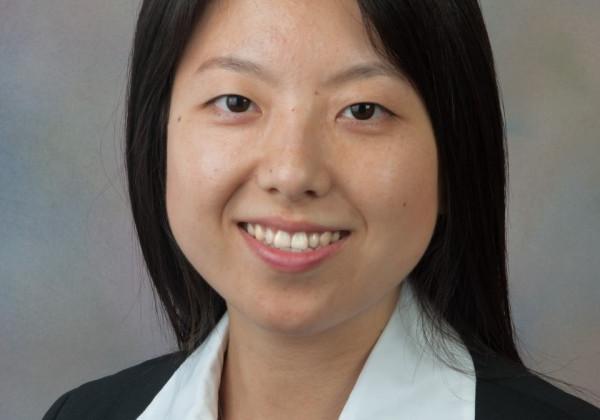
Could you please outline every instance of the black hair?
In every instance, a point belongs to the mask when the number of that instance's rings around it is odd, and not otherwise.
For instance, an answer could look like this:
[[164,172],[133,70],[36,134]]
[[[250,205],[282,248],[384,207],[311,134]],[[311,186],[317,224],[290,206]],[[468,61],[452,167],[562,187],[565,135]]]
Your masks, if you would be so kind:
[[[408,277],[419,304],[438,332],[449,334],[443,327],[444,321],[453,327],[470,351],[495,354],[522,365],[516,346],[508,296],[505,228],[507,164],[504,122],[491,47],[479,4],[476,0],[358,0],[360,11],[372,44],[380,56],[400,70],[409,80],[425,105],[434,130],[439,159],[439,180],[442,212],[437,221],[432,238],[424,255]],[[180,350],[189,354],[204,340],[226,310],[225,302],[191,265],[177,244],[168,223],[165,198],[166,158],[166,130],[175,71],[191,34],[210,2],[201,0],[144,0],[139,13],[130,60],[127,106],[125,155],[129,191],[134,221],[149,275],[174,331]]]

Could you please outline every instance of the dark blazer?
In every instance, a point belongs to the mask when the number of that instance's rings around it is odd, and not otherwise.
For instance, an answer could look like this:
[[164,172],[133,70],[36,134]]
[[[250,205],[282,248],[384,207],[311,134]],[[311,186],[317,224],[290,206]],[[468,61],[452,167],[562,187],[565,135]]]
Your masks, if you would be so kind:
[[[476,372],[476,391],[475,420],[600,420],[600,410],[587,402],[563,391],[520,367],[493,357],[484,357],[471,352]],[[174,352],[142,363],[109,376],[86,383],[62,395],[50,408],[42,420],[127,420],[136,419],[145,409],[185,358],[180,352]],[[401,412],[397,418],[402,419]]]

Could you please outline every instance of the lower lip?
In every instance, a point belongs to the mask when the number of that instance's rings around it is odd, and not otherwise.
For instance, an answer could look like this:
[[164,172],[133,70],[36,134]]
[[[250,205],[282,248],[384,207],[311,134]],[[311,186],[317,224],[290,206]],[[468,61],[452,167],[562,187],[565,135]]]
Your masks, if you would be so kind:
[[315,250],[302,252],[289,252],[271,247],[269,247],[252,236],[242,227],[238,227],[247,243],[255,254],[270,266],[277,270],[290,273],[296,273],[306,271],[315,267],[329,257],[333,256],[345,243],[350,234],[333,243]]

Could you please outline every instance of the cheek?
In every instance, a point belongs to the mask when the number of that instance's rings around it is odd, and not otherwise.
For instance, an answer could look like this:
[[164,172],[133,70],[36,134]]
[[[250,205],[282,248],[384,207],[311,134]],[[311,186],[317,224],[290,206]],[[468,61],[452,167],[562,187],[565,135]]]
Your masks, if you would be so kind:
[[185,207],[190,211],[199,211],[204,212],[222,202],[227,195],[230,181],[234,176],[232,162],[236,162],[240,157],[234,139],[228,139],[222,135],[216,135],[205,129],[199,129],[193,121],[188,124],[184,120],[168,131],[167,152],[167,201],[173,201],[173,207]]
[[200,136],[197,131],[179,129],[169,131],[167,143],[166,187],[166,204],[169,223],[178,244],[193,265],[200,271],[201,259],[211,258],[209,254],[213,253],[219,255],[220,250],[215,247],[220,241],[215,241],[219,234],[220,223],[223,219],[223,209],[230,193],[228,179],[232,179],[232,175],[228,169],[232,167],[225,162],[231,162],[231,153],[206,136]]
[[429,143],[425,143],[426,147],[411,147],[406,145],[390,150],[378,157],[376,164],[360,166],[360,191],[356,191],[354,195],[361,198],[360,208],[362,208],[366,226],[366,250],[373,260],[384,258],[381,263],[389,263],[394,266],[392,270],[410,271],[418,262],[429,244],[437,219],[438,209],[438,165],[434,139]]
[[356,193],[364,202],[361,207],[367,209],[367,222],[388,224],[388,227],[400,225],[404,222],[409,223],[414,219],[429,218],[432,213],[437,214],[438,208],[438,165],[435,147],[428,145],[428,147],[398,147],[371,159],[354,159],[353,162],[362,162],[359,167],[354,166],[354,171],[359,174],[357,178],[360,191]]

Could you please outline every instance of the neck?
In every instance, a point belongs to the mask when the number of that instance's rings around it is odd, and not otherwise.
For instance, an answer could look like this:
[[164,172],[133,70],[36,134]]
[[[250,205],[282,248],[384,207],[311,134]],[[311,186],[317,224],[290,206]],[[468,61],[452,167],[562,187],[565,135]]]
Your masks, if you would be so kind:
[[341,412],[370,352],[388,321],[396,305],[400,288],[398,287],[382,299],[357,315],[314,335],[302,336],[292,336],[273,333],[248,322],[239,312],[229,308],[229,334],[221,380],[219,401],[223,411],[221,419],[232,420],[244,418],[328,419],[337,419]]

